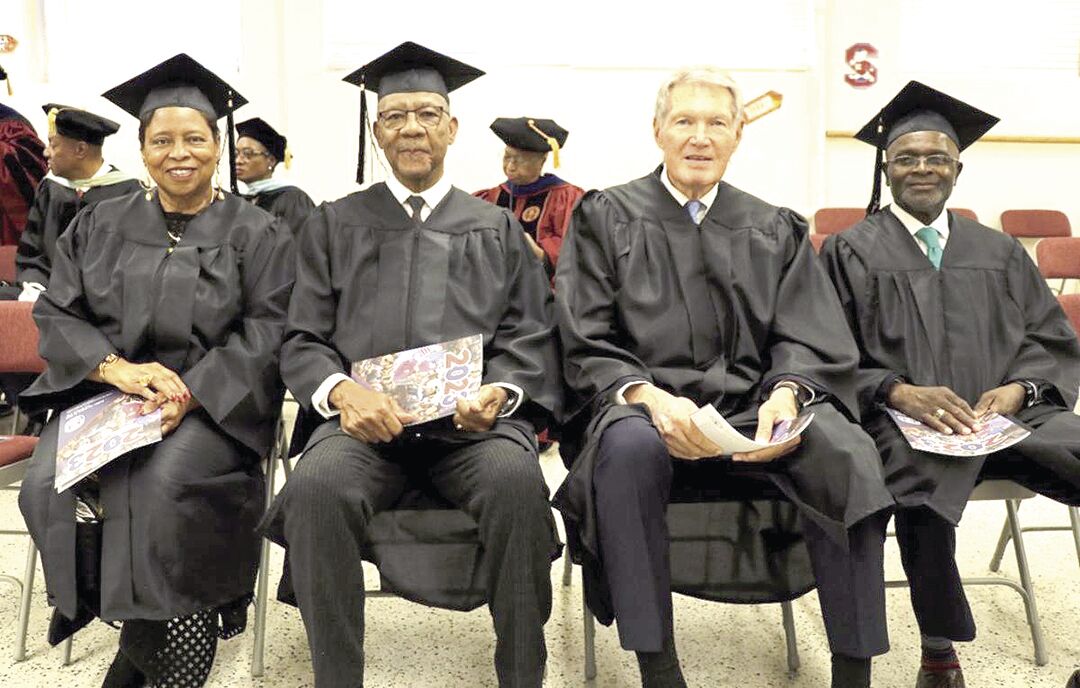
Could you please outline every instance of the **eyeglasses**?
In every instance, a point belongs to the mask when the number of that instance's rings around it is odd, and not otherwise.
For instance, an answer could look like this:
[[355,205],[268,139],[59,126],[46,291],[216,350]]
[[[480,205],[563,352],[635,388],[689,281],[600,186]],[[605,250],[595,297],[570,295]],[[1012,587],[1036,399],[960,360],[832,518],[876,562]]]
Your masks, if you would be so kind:
[[236,159],[249,159],[261,156],[268,156],[268,153],[258,151],[248,148],[241,148],[236,150]]
[[925,163],[928,168],[937,169],[946,169],[959,162],[957,159],[945,154],[934,154],[925,156],[905,155],[899,155],[886,162],[898,170],[912,170],[917,168],[921,163]]
[[412,110],[390,109],[378,113],[378,119],[382,126],[390,130],[399,130],[405,127],[410,113],[414,114],[418,123],[425,128],[430,129],[439,125],[444,114],[448,114],[447,110],[438,106],[426,106]]

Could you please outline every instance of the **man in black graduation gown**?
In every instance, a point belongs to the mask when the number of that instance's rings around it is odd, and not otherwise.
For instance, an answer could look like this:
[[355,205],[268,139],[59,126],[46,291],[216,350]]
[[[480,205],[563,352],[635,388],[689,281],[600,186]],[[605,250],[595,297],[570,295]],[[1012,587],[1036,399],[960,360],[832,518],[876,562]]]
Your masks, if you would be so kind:
[[[536,451],[534,427],[559,410],[558,367],[548,284],[541,265],[529,254],[521,227],[508,212],[452,187],[443,174],[443,158],[457,131],[457,120],[450,115],[448,93],[483,73],[413,43],[405,43],[345,78],[379,94],[378,115],[373,130],[393,173],[386,181],[317,208],[301,232],[298,271],[282,354],[282,373],[287,385],[306,410],[324,418],[307,443],[303,456],[267,517],[269,537],[286,547],[292,586],[308,633],[317,687],[363,685],[364,584],[360,553],[372,513],[392,508],[408,485],[424,484],[476,520],[481,544],[475,579],[486,591],[497,638],[494,663],[501,686],[540,686],[546,657],[542,628],[551,611],[550,564],[559,547]],[[350,362],[478,333],[483,336],[483,384],[474,400],[459,402],[454,417],[406,428],[411,418],[386,395],[368,390],[349,378]],[[394,590],[411,599],[434,603],[422,584],[436,573],[412,565],[391,581]],[[382,574],[393,570],[380,561]]]
[[[825,242],[822,255],[861,351],[857,390],[865,428],[876,441],[884,463],[888,487],[897,500],[896,525],[897,538],[923,640],[923,656],[917,686],[963,686],[963,678],[951,641],[972,641],[976,630],[955,563],[955,528],[978,476],[1007,477],[1062,502],[1080,505],[1080,419],[1072,413],[1080,380],[1080,347],[1066,317],[1019,241],[944,209],[963,166],[957,156],[999,120],[920,83],[912,81],[856,136],[879,149],[873,198],[865,221]],[[964,460],[912,450],[886,411],[892,407],[940,432],[969,434],[988,411],[1011,416],[1033,429],[1032,435],[1013,447],[984,457]],[[878,209],[882,166],[895,203]]]
[[34,300],[48,285],[56,242],[79,210],[102,200],[137,192],[141,189],[138,182],[104,160],[102,151],[104,139],[118,131],[119,124],[88,111],[50,103],[42,106],[49,119],[49,138],[45,152],[51,172],[39,185],[20,240],[16,259],[17,277],[24,287],[19,300]]
[[[555,290],[566,380],[592,418],[583,447],[555,501],[580,540],[590,605],[603,621],[617,620],[622,647],[637,651],[644,686],[685,686],[674,648],[666,509],[673,480],[712,480],[714,487],[748,473],[768,480],[801,510],[833,657],[833,686],[869,686],[870,657],[887,651],[882,560],[885,518],[893,501],[885,489],[873,444],[854,422],[856,407],[851,381],[858,355],[826,276],[815,261],[804,220],[790,210],[774,207],[720,180],[741,136],[743,118],[737,87],[727,76],[710,69],[676,73],[659,91],[653,132],[665,159],[661,169],[628,184],[586,194],[575,211],[557,273]],[[767,440],[777,420],[792,418],[808,404],[816,417],[800,439],[735,457],[703,436],[688,417],[702,404],[711,404],[736,427]],[[672,557],[672,566],[695,564]]]
[[236,177],[247,186],[246,198],[277,217],[283,218],[295,234],[314,208],[311,198],[300,188],[273,178],[277,165],[282,162],[287,170],[291,165],[291,157],[286,138],[260,118],[254,118],[237,124],[237,146]]

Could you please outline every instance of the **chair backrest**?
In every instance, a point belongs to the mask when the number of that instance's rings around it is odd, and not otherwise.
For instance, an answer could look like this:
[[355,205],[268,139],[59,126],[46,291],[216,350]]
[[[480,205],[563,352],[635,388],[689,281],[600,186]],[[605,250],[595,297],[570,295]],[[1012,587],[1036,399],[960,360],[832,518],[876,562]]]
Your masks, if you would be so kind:
[[818,234],[833,234],[838,233],[856,224],[864,219],[866,212],[864,208],[823,208],[814,213],[814,231]]
[[1064,213],[1054,210],[1005,210],[1001,216],[1001,223],[1003,231],[1015,237],[1037,238],[1048,237],[1067,237],[1072,235],[1071,227],[1067,217]]
[[0,280],[10,282],[16,281],[16,267],[15,260],[17,249],[17,245],[4,245],[0,247]]
[[815,253],[820,253],[821,248],[824,242],[828,235],[820,234],[812,233],[808,235],[813,247]]
[[32,316],[33,303],[11,301],[0,301],[0,366],[0,373],[39,373],[44,371],[46,363],[38,354],[38,330]]
[[1080,278],[1080,237],[1070,237],[1043,238],[1036,245],[1036,256],[1038,267],[1044,278]]
[[1059,303],[1067,316],[1075,332],[1080,336],[1080,294],[1066,294],[1057,296]]
[[977,222],[978,220],[977,214],[971,209],[963,208],[949,208],[950,211],[956,214],[967,218]]

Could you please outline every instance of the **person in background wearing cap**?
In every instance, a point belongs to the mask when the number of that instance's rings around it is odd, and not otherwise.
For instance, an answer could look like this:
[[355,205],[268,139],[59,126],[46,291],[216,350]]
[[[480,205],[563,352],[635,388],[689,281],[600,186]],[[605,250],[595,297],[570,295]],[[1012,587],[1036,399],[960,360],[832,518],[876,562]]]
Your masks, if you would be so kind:
[[293,185],[272,178],[278,163],[284,163],[286,170],[291,166],[291,156],[286,139],[262,119],[254,118],[236,125],[237,136],[236,177],[247,186],[246,198],[275,216],[283,218],[295,235],[314,208],[312,200],[304,191]]
[[[808,553],[776,548],[799,540],[798,531],[755,510],[753,517],[718,517],[711,507],[739,514],[739,503],[701,504],[699,523],[718,518],[739,524],[726,539],[744,544],[725,555],[721,547],[710,549],[707,567],[733,587],[710,599],[781,600],[801,595],[816,581],[831,651],[833,688],[869,686],[871,657],[888,649],[882,564],[885,525],[892,503],[872,440],[859,430],[851,381],[858,355],[830,285],[814,256],[805,220],[788,209],[771,206],[721,180],[741,137],[744,122],[739,90],[727,74],[708,68],[676,72],[658,91],[653,127],[664,162],[654,173],[623,185],[586,194],[575,209],[556,277],[555,296],[567,384],[583,403],[564,436],[589,423],[582,440],[564,442],[571,472],[555,498],[587,573],[587,601],[602,622],[616,621],[622,646],[637,653],[643,687],[685,687],[675,647],[671,595],[673,575],[702,569],[700,549],[671,549],[665,517],[673,483],[709,492],[745,478],[772,483],[801,512]],[[805,408],[815,416],[801,436],[754,452],[734,454],[705,437],[690,417],[703,404],[712,404],[733,426],[768,442],[778,421],[793,419]],[[691,589],[699,595],[710,580]]]
[[[37,186],[47,173],[47,162],[44,156],[44,146],[29,121],[18,112],[0,102],[0,245],[15,245],[25,225]],[[0,81],[8,81],[7,72],[0,66]]]
[[19,400],[28,410],[65,408],[109,389],[146,398],[143,413],[160,410],[163,440],[120,456],[74,487],[58,493],[54,487],[59,412],[45,427],[20,491],[19,505],[42,558],[50,604],[55,608],[48,639],[54,645],[94,618],[123,623],[117,652],[103,686],[202,686],[209,675],[218,640],[243,631],[261,544],[255,529],[264,509],[264,479],[260,461],[273,442],[283,394],[277,361],[295,264],[291,233],[284,223],[214,184],[223,145],[216,121],[247,102],[232,87],[182,53],[108,91],[104,96],[138,119],[141,153],[156,188],[99,202],[81,212],[56,244],[49,286],[34,305],[42,355],[49,366]]
[[45,153],[51,174],[39,185],[24,231],[21,236],[16,259],[17,277],[23,288],[19,300],[34,301],[48,286],[53,256],[57,241],[79,210],[102,200],[139,192],[141,187],[138,181],[104,161],[102,150],[105,138],[117,132],[120,128],[117,123],[85,110],[50,103],[43,106],[49,122],[49,138]]
[[496,119],[490,127],[506,145],[503,158],[503,168],[507,181],[494,188],[478,191],[473,195],[512,211],[525,230],[529,247],[535,256],[542,261],[549,278],[553,279],[563,238],[574,206],[584,193],[583,189],[565,181],[554,174],[542,172],[550,151],[554,157],[554,165],[558,169],[560,153],[569,133],[552,120],[521,117]]
[[[1080,377],[1080,346],[1060,306],[1019,241],[944,209],[963,167],[958,156],[999,120],[945,94],[913,80],[856,137],[878,148],[873,199],[865,221],[826,241],[821,254],[862,352],[857,384],[864,426],[879,446],[889,488],[897,500],[896,535],[922,637],[923,657],[916,684],[920,688],[964,686],[963,676],[951,641],[971,641],[975,636],[975,626],[955,562],[955,529],[978,477],[1005,477],[1062,502],[1080,505],[1080,418],[1072,413]],[[988,412],[1011,416],[1034,429],[1020,444],[984,457],[959,459],[912,450],[886,411],[891,407],[945,434],[971,434]],[[882,171],[892,194],[894,204],[878,209]]]
[[[482,75],[481,71],[413,43],[404,43],[345,78],[379,94],[374,134],[392,172],[386,181],[319,207],[304,226],[281,363],[284,380],[297,401],[323,420],[306,444],[303,457],[273,504],[265,522],[269,538],[286,547],[292,587],[306,628],[318,688],[363,685],[364,587],[361,550],[372,514],[392,507],[409,484],[424,484],[476,520],[481,548],[463,573],[442,557],[423,566],[425,546],[403,547],[379,560],[381,573],[404,597],[455,609],[478,607],[486,598],[462,600],[461,590],[484,589],[496,632],[495,668],[500,686],[541,686],[546,657],[543,629],[551,608],[550,564],[560,551],[534,440],[535,427],[560,411],[558,364],[548,282],[538,261],[531,257],[522,228],[509,213],[452,186],[444,172],[444,157],[459,127],[449,108],[449,92]],[[419,425],[387,395],[366,389],[349,378],[350,362],[479,333],[483,339],[483,383],[474,399],[459,401],[455,416]]]

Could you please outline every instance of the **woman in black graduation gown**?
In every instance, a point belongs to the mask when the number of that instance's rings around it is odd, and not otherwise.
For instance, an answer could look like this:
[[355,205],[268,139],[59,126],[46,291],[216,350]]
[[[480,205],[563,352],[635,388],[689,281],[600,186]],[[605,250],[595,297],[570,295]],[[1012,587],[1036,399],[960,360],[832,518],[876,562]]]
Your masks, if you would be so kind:
[[60,409],[111,388],[148,398],[146,408],[161,407],[163,441],[121,456],[72,489],[58,494],[53,487],[58,422],[47,425],[20,494],[20,506],[41,553],[50,602],[57,608],[49,640],[56,643],[95,615],[106,621],[123,621],[119,650],[104,685],[200,686],[208,676],[218,638],[241,631],[256,572],[259,542],[254,528],[265,507],[260,458],[270,447],[283,390],[278,374],[278,353],[293,272],[291,234],[279,220],[213,185],[222,146],[215,121],[246,101],[221,80],[185,55],[178,55],[104,95],[140,119],[140,149],[157,191],[105,201],[79,214],[59,243],[50,288],[37,302],[35,314],[48,367],[22,398],[27,407]]
[[277,217],[283,218],[295,234],[315,207],[311,198],[300,188],[272,178],[278,163],[284,163],[287,170],[290,165],[291,156],[289,152],[286,139],[262,119],[254,118],[235,125],[238,137],[237,146],[236,177],[247,186],[246,198]]

